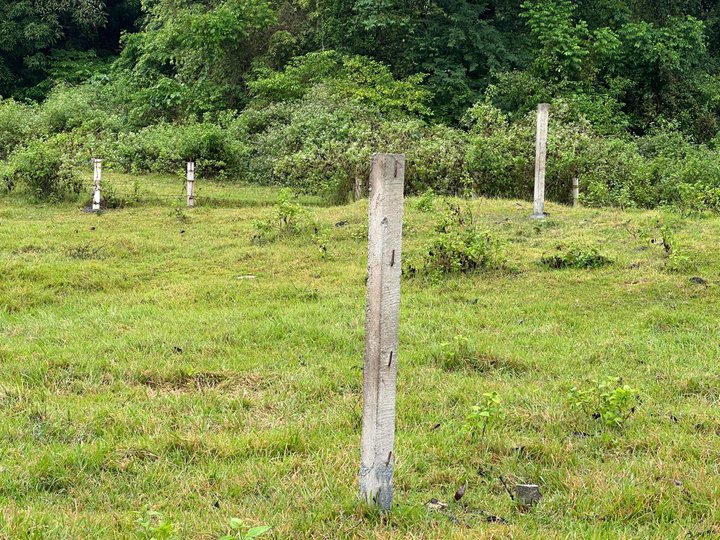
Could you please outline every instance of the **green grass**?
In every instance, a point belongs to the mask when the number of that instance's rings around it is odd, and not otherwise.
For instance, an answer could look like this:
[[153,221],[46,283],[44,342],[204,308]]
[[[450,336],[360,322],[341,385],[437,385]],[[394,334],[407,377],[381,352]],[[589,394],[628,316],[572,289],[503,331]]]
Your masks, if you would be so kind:
[[[162,198],[98,215],[82,213],[76,205],[33,206],[14,196],[0,199],[0,535],[7,538],[150,538],[135,522],[148,511],[157,511],[174,526],[174,537],[213,539],[229,531],[230,517],[274,527],[267,538],[416,538],[680,538],[720,536],[720,419],[717,412],[720,399],[719,218],[684,218],[668,213],[547,207],[551,217],[541,224],[531,220],[529,202],[480,199],[471,203],[480,224],[503,242],[511,271],[432,279],[405,279],[402,284],[396,459],[396,510],[384,520],[358,503],[367,202],[340,207],[311,207],[311,215],[329,231],[327,259],[307,234],[260,246],[251,244],[253,221],[272,215],[273,189],[207,184],[204,189],[230,201],[183,211]],[[622,429],[608,427],[569,406],[569,389],[606,376],[618,376],[641,392],[641,403]],[[614,264],[602,268],[553,270],[538,264],[542,256],[574,244],[597,246]],[[481,441],[462,430],[472,406],[493,390],[500,395],[504,414]],[[420,211],[406,201],[405,255],[418,255],[431,240],[436,213]],[[672,224],[678,249],[698,268],[671,272],[661,247],[649,242],[658,221]],[[541,486],[543,501],[530,511],[518,510],[502,486],[501,477],[509,484],[533,481]],[[159,194],[176,189],[178,180],[153,176]],[[444,513],[426,507],[432,497],[451,503]],[[452,504],[454,490],[467,481],[467,492],[460,504]]]

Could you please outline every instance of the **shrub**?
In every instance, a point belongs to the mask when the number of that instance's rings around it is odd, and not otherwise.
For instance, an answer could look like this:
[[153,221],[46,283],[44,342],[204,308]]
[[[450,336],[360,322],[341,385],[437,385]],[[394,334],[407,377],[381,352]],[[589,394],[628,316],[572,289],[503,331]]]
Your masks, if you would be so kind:
[[239,143],[233,140],[221,125],[209,122],[192,122],[178,125],[165,123],[143,128],[138,131],[121,134],[112,145],[107,145],[107,155],[111,156],[110,160],[127,172],[175,172],[184,168],[187,161],[195,161],[197,174],[208,176],[221,176],[237,171],[239,158],[243,151]]
[[429,187],[417,200],[415,203],[415,208],[422,212],[431,212],[434,208],[436,197],[434,191]]
[[0,101],[0,159],[4,159],[19,145],[26,142],[37,130],[36,112],[34,107],[19,103],[11,99]]
[[621,379],[617,377],[608,377],[601,381],[592,380],[590,388],[582,389],[574,387],[569,391],[568,400],[573,408],[581,410],[593,419],[601,420],[604,425],[610,427],[623,427],[640,402],[640,395],[638,390],[622,383]]
[[404,275],[411,277],[420,273],[431,274],[471,273],[478,271],[496,270],[505,268],[505,260],[502,254],[500,244],[489,232],[478,230],[473,221],[472,213],[455,204],[449,203],[448,209],[439,222],[436,227],[437,234],[423,256],[419,264],[409,262],[404,269]]
[[82,183],[64,149],[58,145],[56,141],[38,140],[31,142],[28,146],[18,150],[12,154],[9,165],[4,174],[5,182],[9,185],[23,185],[35,199],[55,201],[63,199],[70,195],[78,195],[82,189]]
[[291,192],[287,189],[283,189],[280,193],[274,211],[274,215],[268,219],[264,220],[258,220],[253,223],[255,231],[252,237],[252,242],[256,244],[264,244],[275,241],[282,236],[296,236],[304,233],[311,229],[317,229],[313,225],[306,210],[301,205],[294,201]]

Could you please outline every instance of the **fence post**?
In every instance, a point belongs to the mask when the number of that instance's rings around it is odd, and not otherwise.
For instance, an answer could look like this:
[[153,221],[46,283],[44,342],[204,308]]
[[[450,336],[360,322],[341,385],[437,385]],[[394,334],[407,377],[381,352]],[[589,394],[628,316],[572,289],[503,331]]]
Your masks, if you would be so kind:
[[541,219],[545,217],[544,209],[545,195],[545,180],[547,147],[548,129],[549,109],[550,105],[546,103],[540,103],[537,109],[536,146],[535,175],[534,203],[533,208],[533,218],[537,219]]
[[578,207],[579,203],[579,178],[576,176],[572,178],[572,203],[573,207]]
[[96,211],[100,210],[101,196],[102,163],[102,159],[93,159],[94,169],[94,173],[93,177],[94,183],[94,187],[92,203],[92,210]]
[[365,337],[365,350],[361,463],[359,478],[361,497],[369,504],[379,506],[384,512],[392,509],[393,487],[396,387],[398,360],[398,337],[400,294],[402,232],[404,190],[405,156],[396,154],[374,154],[370,181],[368,259],[368,268]]
[[191,161],[187,163],[187,207],[192,209],[195,205],[195,196],[194,192],[195,174],[195,163]]

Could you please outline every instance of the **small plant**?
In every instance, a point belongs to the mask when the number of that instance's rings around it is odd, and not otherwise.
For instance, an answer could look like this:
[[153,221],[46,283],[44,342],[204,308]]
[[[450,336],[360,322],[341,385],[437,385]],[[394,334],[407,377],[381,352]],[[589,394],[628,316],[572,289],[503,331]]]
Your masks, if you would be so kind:
[[673,253],[675,245],[675,238],[674,233],[669,225],[666,224],[660,227],[660,236],[655,238],[651,238],[651,243],[658,245],[662,247],[665,255],[669,256]]
[[500,243],[487,231],[478,230],[474,223],[472,213],[454,204],[448,204],[448,210],[441,217],[436,227],[437,234],[419,263],[408,262],[404,270],[404,275],[411,277],[419,273],[434,274],[470,273],[478,271],[487,271],[505,268],[505,260],[503,256]]
[[675,273],[686,273],[697,269],[697,264],[687,255],[678,249],[678,245],[672,228],[667,224],[660,226],[660,235],[650,239],[653,244],[661,246],[666,259],[665,264],[665,269],[670,272]]
[[501,401],[497,392],[491,392],[482,394],[483,399],[479,405],[472,406],[471,411],[466,418],[464,429],[474,437],[480,429],[480,439],[484,440],[487,429],[505,417]]
[[189,217],[188,216],[185,212],[182,207],[178,206],[174,209],[176,219],[179,223],[184,224],[188,222],[189,221]]
[[136,531],[139,537],[145,540],[168,540],[174,538],[174,526],[170,521],[163,518],[162,514],[151,510],[147,510],[136,519]]
[[326,229],[322,229],[316,226],[314,230],[313,237],[313,242],[318,249],[320,253],[321,259],[326,259],[330,258],[329,248],[330,242],[330,234]]
[[219,538],[219,540],[252,540],[261,536],[270,530],[271,526],[264,526],[248,527],[240,518],[231,518],[229,525],[233,532],[230,533]]
[[415,204],[416,209],[422,212],[430,212],[434,210],[434,205],[436,197],[434,191],[429,187],[422,195],[420,195]]
[[577,269],[591,269],[603,267],[612,264],[613,261],[608,257],[600,253],[598,249],[594,247],[583,246],[574,244],[566,248],[563,246],[558,246],[558,252],[556,253],[545,255],[540,259],[540,264],[552,269],[564,269],[568,268]]
[[673,273],[687,273],[698,269],[698,265],[687,255],[678,252],[674,252],[669,255],[665,265],[666,270]]
[[639,391],[626,384],[622,384],[622,380],[618,377],[608,377],[601,381],[591,381],[592,387],[584,389],[573,387],[568,394],[568,400],[572,408],[581,410],[594,419],[601,420],[604,426],[622,428],[639,404]]
[[309,229],[310,221],[308,217],[307,212],[302,206],[293,200],[291,192],[287,189],[283,189],[280,193],[275,208],[275,213],[271,218],[264,220],[257,220],[253,223],[255,231],[252,238],[253,243],[259,244],[263,244],[271,242],[284,235],[292,236],[305,232]]

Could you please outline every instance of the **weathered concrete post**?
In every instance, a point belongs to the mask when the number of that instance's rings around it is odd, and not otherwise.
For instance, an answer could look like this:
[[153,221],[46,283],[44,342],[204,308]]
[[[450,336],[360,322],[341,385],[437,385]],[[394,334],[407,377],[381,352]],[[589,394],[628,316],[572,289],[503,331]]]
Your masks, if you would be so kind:
[[364,394],[361,452],[361,465],[359,477],[361,497],[370,504],[379,506],[384,512],[392,509],[393,487],[396,387],[398,360],[398,335],[399,317],[405,161],[404,155],[390,154],[374,154],[370,179],[368,267],[365,338]]
[[545,216],[544,210],[545,190],[545,180],[548,130],[549,109],[550,105],[546,103],[538,104],[537,115],[536,141],[535,180],[533,215],[534,219],[543,219]]
[[102,176],[102,159],[93,159],[94,169],[94,174],[93,178],[94,182],[94,187],[92,203],[92,210],[96,211],[100,210],[101,196],[101,187],[100,187]]
[[194,184],[195,182],[195,163],[191,161],[187,163],[187,207],[191,208],[195,206]]
[[572,203],[573,207],[578,207],[579,203],[579,178],[576,176],[572,178]]

